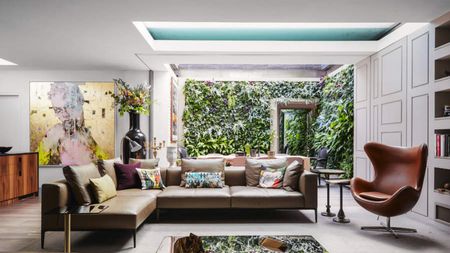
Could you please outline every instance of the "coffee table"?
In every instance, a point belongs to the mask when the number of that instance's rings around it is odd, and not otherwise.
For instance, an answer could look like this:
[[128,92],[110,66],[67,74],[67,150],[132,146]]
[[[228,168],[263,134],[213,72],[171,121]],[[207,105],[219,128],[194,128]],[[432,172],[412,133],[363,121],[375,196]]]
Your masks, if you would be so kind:
[[[244,252],[261,253],[275,252],[260,246],[261,240],[265,238],[271,238],[283,241],[287,246],[287,252],[322,253],[328,253],[328,251],[318,242],[312,236],[304,235],[284,235],[280,236],[200,236],[204,248],[206,252],[217,253],[221,253],[225,252],[230,253]],[[173,253],[172,245],[174,244],[177,239],[182,238],[179,236],[169,236],[164,237],[156,253]]]

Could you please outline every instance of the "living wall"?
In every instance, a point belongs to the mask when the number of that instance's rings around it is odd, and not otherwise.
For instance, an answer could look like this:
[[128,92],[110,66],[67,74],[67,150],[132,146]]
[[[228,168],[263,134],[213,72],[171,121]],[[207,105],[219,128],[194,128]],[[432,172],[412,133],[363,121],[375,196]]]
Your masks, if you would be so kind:
[[309,155],[312,147],[311,146],[312,137],[310,132],[311,130],[311,126],[309,126],[310,119],[312,115],[309,110],[301,109],[296,109],[284,112],[284,131],[285,141],[284,146],[288,146],[288,154],[295,155]]
[[[353,135],[353,67],[349,67],[333,77],[326,77],[320,82],[284,82],[220,81],[215,82],[191,80],[186,80],[184,88],[185,102],[185,109],[183,113],[184,133],[184,144],[191,156],[213,153],[231,154],[237,151],[243,151],[246,144],[265,152],[269,150],[271,141],[273,137],[271,132],[270,103],[271,99],[290,99],[294,98],[311,99],[318,99],[320,103],[317,117],[314,117],[308,136],[312,147],[316,149],[323,146],[330,148],[330,168],[341,167],[351,173],[351,166]],[[293,137],[292,142],[299,141]]]
[[354,117],[353,106],[353,65],[330,77],[325,77],[321,82],[321,94],[319,114],[315,121],[313,129],[314,135],[313,147],[316,151],[321,147],[327,147],[329,150],[329,157],[328,164],[330,168],[336,168],[343,169],[346,173],[346,178],[351,178],[353,174],[353,121]]

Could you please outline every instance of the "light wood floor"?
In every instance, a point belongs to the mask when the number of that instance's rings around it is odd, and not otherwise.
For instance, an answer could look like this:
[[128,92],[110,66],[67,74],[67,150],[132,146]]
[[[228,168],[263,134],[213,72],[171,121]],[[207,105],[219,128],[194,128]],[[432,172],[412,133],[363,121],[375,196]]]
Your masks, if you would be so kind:
[[[137,248],[133,250],[131,234],[121,232],[74,232],[72,236],[72,247],[74,252],[156,252],[160,242],[165,236],[176,235],[186,235],[191,232],[201,235],[257,235],[279,235],[283,234],[302,235],[312,235],[328,250],[333,253],[338,252],[450,252],[450,227],[438,223],[413,213],[394,218],[393,225],[417,228],[419,233],[411,235],[404,235],[398,240],[389,235],[360,231],[360,226],[369,225],[378,225],[377,217],[361,208],[355,203],[348,190],[344,190],[344,209],[347,215],[352,220],[350,224],[337,224],[332,222],[330,218],[320,216],[317,224],[313,223],[313,211],[269,211],[265,212],[201,211],[184,212],[176,211],[161,214],[161,219],[158,223],[152,218],[139,229],[137,236]],[[9,207],[0,207],[0,252],[61,252],[63,248],[63,232],[48,232],[46,238],[46,246],[44,250],[40,250],[40,200],[36,198],[30,198],[19,202]],[[331,192],[332,206],[332,212],[338,212],[339,192],[337,187],[333,187]],[[324,211],[326,196],[325,188],[321,187],[319,191],[319,211]]]

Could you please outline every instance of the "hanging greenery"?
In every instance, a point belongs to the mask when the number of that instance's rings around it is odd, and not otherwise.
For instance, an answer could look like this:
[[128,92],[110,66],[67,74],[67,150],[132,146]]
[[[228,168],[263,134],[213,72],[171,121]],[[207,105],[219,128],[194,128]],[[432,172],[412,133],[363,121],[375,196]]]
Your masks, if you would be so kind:
[[310,140],[312,139],[309,132],[308,123],[310,115],[309,110],[299,109],[286,111],[285,114],[284,122],[285,130],[285,144],[288,148],[288,154],[293,155],[309,155],[310,151]]
[[[294,148],[293,152],[298,153],[305,152],[312,147],[316,150],[320,147],[328,147],[330,151],[330,168],[350,165],[348,172],[352,170],[351,160],[352,156],[353,130],[353,67],[348,67],[336,76],[324,78],[322,82],[284,82],[220,81],[212,82],[206,81],[186,80],[184,88],[185,108],[183,113],[184,135],[184,146],[188,149],[189,155],[196,156],[211,153],[231,154],[237,151],[244,151],[247,144],[264,152],[269,150],[273,134],[270,128],[271,121],[270,112],[270,101],[274,99],[318,99],[320,104],[318,110],[318,117],[310,118],[311,126],[305,135],[309,138],[301,140],[301,135],[286,137],[287,144]],[[287,129],[302,129],[305,127],[290,124]],[[309,142],[307,145],[299,142]],[[301,120],[297,122],[305,122]]]
[[322,147],[327,147],[329,150],[329,155],[328,166],[331,168],[342,169],[346,172],[345,176],[351,179],[353,170],[353,121],[354,117],[353,106],[353,65],[343,70],[337,74],[331,77],[325,77],[320,84],[323,86],[320,103],[319,114],[314,125],[314,147],[316,151]]

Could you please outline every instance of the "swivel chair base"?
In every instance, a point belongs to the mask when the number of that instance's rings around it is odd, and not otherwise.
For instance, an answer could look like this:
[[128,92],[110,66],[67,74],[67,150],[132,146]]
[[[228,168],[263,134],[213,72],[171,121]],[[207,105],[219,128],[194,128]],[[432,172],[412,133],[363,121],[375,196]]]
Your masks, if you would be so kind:
[[418,231],[415,229],[399,227],[391,227],[390,221],[390,217],[387,217],[387,225],[383,225],[385,224],[381,223],[382,226],[365,226],[361,227],[361,230],[377,232],[386,232],[391,233],[396,239],[400,238],[398,236],[398,234],[403,233],[415,233]]

